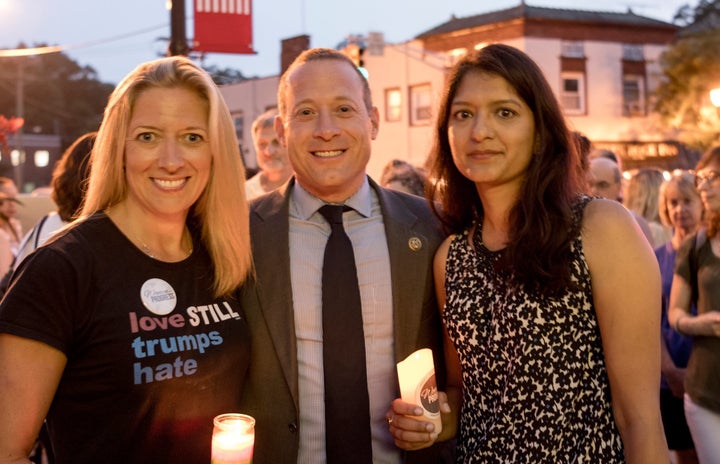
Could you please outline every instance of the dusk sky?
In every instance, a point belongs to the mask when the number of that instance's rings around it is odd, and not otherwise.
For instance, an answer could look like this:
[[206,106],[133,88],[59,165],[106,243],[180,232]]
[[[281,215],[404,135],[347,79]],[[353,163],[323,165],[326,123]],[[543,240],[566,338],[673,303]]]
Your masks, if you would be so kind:
[[[40,43],[70,47],[64,52],[80,64],[94,67],[103,82],[116,83],[139,63],[156,58],[165,52],[170,31],[170,14],[166,7],[166,0],[116,0],[111,2],[95,0],[0,0],[0,48],[15,48],[21,41],[30,47]],[[253,0],[253,41],[256,55],[208,54],[204,64],[240,70],[246,76],[271,76],[280,73],[280,40],[303,34],[310,35],[311,46],[334,47],[350,34],[365,35],[369,32],[382,32],[388,43],[403,42],[448,20],[453,15],[463,17],[518,6],[520,0],[302,0]],[[625,12],[629,7],[637,14],[669,22],[679,7],[689,2],[679,0],[527,0],[528,5],[546,7]],[[193,32],[192,13],[193,0],[185,0],[187,12],[187,33],[190,38]]]

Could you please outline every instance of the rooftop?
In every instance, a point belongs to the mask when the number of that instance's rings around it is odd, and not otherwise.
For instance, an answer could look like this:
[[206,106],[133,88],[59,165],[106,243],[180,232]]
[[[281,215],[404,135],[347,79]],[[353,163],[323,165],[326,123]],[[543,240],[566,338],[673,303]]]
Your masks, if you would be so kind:
[[456,31],[469,29],[480,26],[520,19],[544,20],[582,22],[603,23],[627,26],[666,27],[676,28],[678,27],[666,22],[634,14],[629,8],[626,13],[565,9],[530,6],[523,1],[520,5],[502,10],[460,18],[453,16],[448,21],[420,34],[415,38],[420,39],[435,35],[449,33]]

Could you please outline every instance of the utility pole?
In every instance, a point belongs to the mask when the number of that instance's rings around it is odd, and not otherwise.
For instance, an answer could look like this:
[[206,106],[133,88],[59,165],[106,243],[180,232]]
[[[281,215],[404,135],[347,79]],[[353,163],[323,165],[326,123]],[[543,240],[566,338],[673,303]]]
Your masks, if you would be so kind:
[[[17,131],[15,135],[15,145],[18,155],[17,165],[14,166],[14,180],[20,192],[24,192],[23,185],[23,172],[25,160],[25,152],[23,140],[23,127],[21,126]],[[17,57],[16,101],[16,116],[20,118],[24,118],[24,88],[25,78],[24,71],[26,57]]]
[[190,50],[187,43],[185,19],[185,0],[172,0],[171,7],[171,37],[167,54],[169,56],[174,56],[181,55],[186,56],[189,54]]

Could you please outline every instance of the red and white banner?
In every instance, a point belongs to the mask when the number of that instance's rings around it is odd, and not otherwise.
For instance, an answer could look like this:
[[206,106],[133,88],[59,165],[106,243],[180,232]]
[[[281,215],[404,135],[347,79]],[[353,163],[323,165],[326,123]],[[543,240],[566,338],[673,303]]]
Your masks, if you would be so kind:
[[252,43],[252,21],[251,0],[194,0],[194,28],[193,51],[208,52],[246,54],[254,54]]

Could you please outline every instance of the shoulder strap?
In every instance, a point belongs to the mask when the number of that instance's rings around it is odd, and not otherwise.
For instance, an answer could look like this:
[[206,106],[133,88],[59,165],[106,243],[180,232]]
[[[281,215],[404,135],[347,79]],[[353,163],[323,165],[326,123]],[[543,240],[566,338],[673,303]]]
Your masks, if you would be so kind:
[[705,242],[707,233],[705,228],[700,228],[695,234],[694,245],[690,251],[689,259],[690,273],[692,292],[692,302],[696,305],[699,294],[698,291],[698,258],[699,250]]
[[39,246],[39,241],[41,236],[42,230],[42,228],[45,222],[48,219],[49,215],[48,213],[47,215],[43,216],[36,226],[36,230],[34,240],[34,249],[37,249]]

